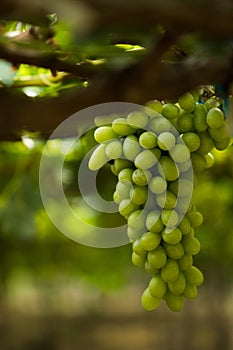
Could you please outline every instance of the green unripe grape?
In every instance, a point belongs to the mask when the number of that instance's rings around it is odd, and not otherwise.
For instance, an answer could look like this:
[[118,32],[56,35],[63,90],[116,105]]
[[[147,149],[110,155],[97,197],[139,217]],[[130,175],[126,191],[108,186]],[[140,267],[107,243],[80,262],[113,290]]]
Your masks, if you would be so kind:
[[116,190],[113,194],[113,198],[114,202],[118,204],[124,199],[126,198],[124,197],[122,198]]
[[197,89],[195,89],[189,92],[191,93],[193,97],[195,102],[198,102],[199,99],[201,94],[199,90]]
[[193,259],[192,255],[185,253],[181,258],[177,260],[178,262],[178,263],[180,270],[185,271],[189,270],[192,267],[193,263]]
[[169,186],[169,190],[177,196],[179,194],[180,197],[186,197],[191,195],[193,191],[193,184],[191,181],[184,179],[179,179],[175,181],[170,183]]
[[152,178],[149,184],[149,190],[155,194],[160,194],[167,190],[167,181],[163,178],[165,177],[157,176],[156,176]]
[[143,187],[139,186],[135,185],[137,186],[133,186],[130,192],[130,198],[132,202],[138,205],[140,205],[144,204],[147,200],[148,190],[146,186]]
[[114,162],[113,166],[111,168],[112,172],[117,176],[118,176],[119,172],[124,169],[127,168],[129,168],[133,166],[133,163],[131,161],[124,159],[115,159]]
[[190,152],[194,152],[195,151],[200,147],[201,143],[200,137],[196,134],[192,132],[188,132],[183,134],[182,138],[187,147],[189,148]]
[[209,110],[213,108],[219,107],[220,105],[219,101],[214,98],[209,98],[209,99],[205,101],[205,105],[207,108]]
[[130,126],[127,121],[127,119],[123,118],[118,118],[113,121],[112,126],[113,131],[118,135],[122,136],[126,136],[134,133],[135,131],[135,129]]
[[185,215],[182,220],[180,222],[178,227],[181,231],[183,235],[189,234],[191,229],[191,226],[189,221],[187,217]]
[[150,149],[155,148],[157,145],[157,136],[152,132],[146,131],[142,133],[139,138],[139,143],[143,148]]
[[225,121],[224,123],[221,127],[217,128],[209,128],[208,131],[213,140],[219,142],[225,139],[229,138],[230,132],[228,127]]
[[138,140],[134,135],[130,135],[125,138],[123,145],[123,152],[126,158],[132,161],[134,161],[137,156],[141,151],[141,148],[138,142]]
[[112,114],[113,115],[100,116],[96,116],[94,121],[96,126],[100,127],[102,126],[106,126],[108,124],[112,124],[112,122],[116,119],[116,115]]
[[160,273],[160,269],[157,269],[151,265],[147,260],[145,263],[145,266],[144,267],[146,272],[155,276],[156,275]]
[[206,169],[206,160],[204,156],[196,152],[193,152],[191,155],[191,159],[194,172],[197,174],[199,174]]
[[132,177],[133,181],[136,185],[141,186],[146,186],[149,182],[152,176],[152,175],[149,170],[145,170],[137,169],[133,171]]
[[199,253],[200,249],[200,243],[197,238],[196,238],[191,235],[187,235],[183,237],[182,242],[184,249],[185,253],[191,255],[195,255]]
[[184,274],[181,272],[180,271],[178,278],[173,282],[169,282],[168,285],[169,290],[172,294],[177,295],[181,295],[184,291],[186,286],[186,282]]
[[153,152],[150,150],[145,150],[138,154],[136,158],[135,159],[135,166],[140,169],[142,170],[146,170],[151,168],[152,167],[157,163],[160,156],[160,153],[158,149],[155,150],[159,152]]
[[177,206],[176,204],[175,209],[180,216],[183,216],[187,211],[189,207],[190,201],[190,196],[184,197],[179,195],[177,198]]
[[195,128],[198,132],[203,132],[207,130],[208,126],[207,122],[206,121],[207,111],[208,113],[207,107],[203,104],[199,103],[201,104],[197,104],[195,108],[193,113],[194,115],[193,123]]
[[177,123],[177,125],[179,132],[183,133],[188,132],[193,130],[193,115],[188,113],[184,113],[178,118]]
[[132,187],[132,183],[130,181],[126,180],[121,180],[123,181],[118,181],[117,185],[116,186],[116,192],[117,192],[119,197],[124,199],[129,198],[131,189]]
[[131,112],[127,117],[127,121],[130,126],[136,129],[145,129],[148,123],[149,118],[148,117],[143,111],[134,111],[136,112]]
[[179,274],[179,267],[177,261],[173,259],[168,258],[166,263],[165,266],[162,267],[161,272],[161,276],[164,281],[168,283],[173,282],[178,278]]
[[118,210],[121,215],[125,217],[128,217],[133,211],[137,210],[139,206],[133,203],[132,203],[130,199],[124,199],[120,202]]
[[152,277],[152,278],[149,283],[148,289],[149,289],[151,295],[156,298],[160,298],[162,299],[165,294],[167,290],[167,285],[163,280],[159,274],[155,275],[157,276]]
[[161,220],[163,224],[167,227],[172,227],[176,226],[179,220],[179,216],[178,215],[174,209],[172,210],[168,210],[164,209],[161,214]]
[[201,141],[200,146],[197,151],[199,154],[204,155],[205,155],[211,151],[214,147],[213,141],[208,132],[203,132],[205,133],[200,133],[199,136]]
[[116,141],[111,141],[111,142],[107,144],[105,152],[106,156],[110,159],[114,159],[121,158],[122,154],[122,144],[120,140],[114,140]]
[[[161,114],[163,106],[161,102],[157,100],[150,100],[152,101],[148,101],[145,105],[148,109],[146,109],[146,113],[151,117],[154,118],[157,113]],[[149,110],[151,109],[152,111]]]
[[152,119],[151,120],[148,125],[148,129],[156,134],[161,134],[159,133],[170,131],[172,127],[172,124],[164,117],[156,117]]
[[190,169],[190,168],[192,165],[191,159],[186,160],[188,161],[182,163],[178,163],[177,166],[179,170],[179,172],[185,172]]
[[206,163],[206,168],[209,168],[213,166],[214,164],[214,158],[212,154],[210,153],[209,153],[205,155]]
[[158,147],[162,150],[169,150],[173,148],[176,142],[176,139],[174,135],[170,132],[162,132],[158,137],[157,144],[158,142]]
[[208,112],[207,114],[206,121],[209,127],[213,128],[217,128],[221,127],[224,123],[224,113],[218,108],[211,108]]
[[182,163],[188,161],[190,158],[190,152],[188,148],[185,144],[176,144],[170,151],[170,155],[174,162]]
[[148,254],[147,253],[143,247],[142,248],[141,241],[138,239],[134,241],[132,246],[133,252],[143,257],[144,257]]
[[201,224],[202,226],[203,220],[203,216],[200,212],[196,211],[191,211],[186,214],[189,221],[190,221],[192,227],[193,226],[195,228],[200,226]]
[[191,268],[185,271],[184,272],[186,280],[186,281],[188,284],[198,286],[202,284],[204,280],[203,274],[202,273],[197,267],[193,266],[191,266]]
[[128,227],[136,231],[141,231],[145,229],[146,227],[146,223],[147,213],[145,210],[139,209],[131,213],[128,218]]
[[160,304],[162,299],[156,298],[153,297],[150,293],[148,288],[143,292],[141,300],[142,305],[145,310],[150,311],[155,310]]
[[163,246],[169,258],[174,259],[180,259],[184,254],[184,249],[182,243],[179,242],[179,243],[172,245],[165,243],[164,242]]
[[190,92],[187,92],[178,98],[178,102],[182,109],[186,110],[185,111],[190,113],[191,112],[195,109],[196,104],[195,100],[193,96]]
[[169,229],[168,230],[167,228],[163,230],[161,234],[162,238],[166,244],[174,245],[180,242],[182,238],[182,234],[179,228]]
[[160,212],[157,210],[153,210],[147,215],[146,220],[146,226],[148,230],[154,233],[160,233],[163,228],[163,224],[161,220]]
[[167,118],[170,119],[178,118],[180,114],[180,109],[175,105],[171,103],[167,103],[163,105],[162,110],[162,115]]
[[159,233],[146,232],[141,236],[140,241],[140,243],[141,247],[147,251],[149,251],[153,250],[159,246],[161,239],[161,237]]
[[135,230],[128,226],[127,231],[127,235],[130,241],[130,242],[134,242],[135,240],[139,239],[140,233],[140,232]]
[[111,126],[103,126],[98,128],[97,128],[94,133],[94,137],[97,142],[99,143],[103,143],[112,139],[118,138],[117,137],[117,135],[113,130]]
[[216,149],[222,151],[220,150],[224,150],[229,146],[231,139],[229,135],[228,137],[220,141],[214,141],[214,145]]
[[176,205],[177,199],[175,195],[171,192],[167,191],[164,193],[160,194],[156,196],[156,201],[160,208],[167,209],[173,209]]
[[106,144],[100,144],[94,151],[92,154],[88,164],[90,170],[94,171],[98,170],[102,167],[103,167],[105,163],[109,161],[109,159],[106,155],[105,150],[106,152]]
[[163,177],[168,181],[175,181],[179,176],[179,172],[178,168],[175,163],[170,157],[166,156],[162,156],[159,161],[158,168],[159,174]]
[[186,285],[185,289],[182,294],[185,298],[190,299],[195,299],[197,296],[197,290],[196,286],[192,285],[186,283]]
[[164,250],[161,246],[158,246],[157,248],[153,250],[148,252],[147,259],[149,263],[157,269],[159,269],[161,268],[166,264],[167,258],[166,252]]
[[132,182],[130,181],[132,181],[132,177],[134,170],[131,168],[124,168],[126,169],[122,169],[119,173],[118,176],[118,180],[120,181],[124,181],[124,180]]
[[184,305],[184,301],[182,296],[178,295],[175,295],[169,292],[167,292],[165,296],[165,300],[168,307],[171,311],[177,312],[181,311]]
[[144,259],[146,258],[141,255],[139,255],[134,252],[133,251],[131,259],[133,264],[138,267],[142,267],[143,269],[146,260]]

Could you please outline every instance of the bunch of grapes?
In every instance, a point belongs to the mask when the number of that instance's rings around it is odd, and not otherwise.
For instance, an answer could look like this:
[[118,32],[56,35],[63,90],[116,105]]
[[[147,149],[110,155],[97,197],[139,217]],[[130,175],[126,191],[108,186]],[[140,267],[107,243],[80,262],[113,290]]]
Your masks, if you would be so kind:
[[97,121],[98,127],[95,131],[95,139],[99,144],[92,154],[89,164],[90,170],[99,170],[106,162],[110,162],[112,171],[119,179],[112,199],[118,204],[120,214],[127,219],[129,240],[132,244],[132,260],[133,264],[146,270],[151,276],[150,282],[142,295],[142,305],[147,310],[155,310],[164,299],[170,311],[179,311],[183,308],[184,298],[193,299],[197,296],[197,287],[203,283],[203,273],[193,265],[193,258],[200,250],[200,244],[195,235],[195,228],[202,224],[203,220],[202,214],[197,210],[192,198],[193,189],[197,181],[197,175],[207,168],[212,166],[214,159],[210,152],[214,147],[219,150],[225,149],[230,142],[230,138],[224,115],[217,100],[212,98],[203,103],[199,103],[200,96],[196,92],[192,93],[188,92],[179,98],[177,103],[163,103],[156,100],[148,102],[141,110],[131,112],[127,115],[115,117],[111,123]]

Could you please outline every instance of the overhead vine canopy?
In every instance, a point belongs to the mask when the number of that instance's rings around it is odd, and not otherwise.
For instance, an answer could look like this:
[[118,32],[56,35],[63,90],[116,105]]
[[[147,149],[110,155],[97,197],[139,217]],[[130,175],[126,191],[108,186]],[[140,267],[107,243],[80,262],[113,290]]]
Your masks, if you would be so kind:
[[174,99],[184,92],[201,84],[221,84],[224,94],[231,94],[232,71],[233,5],[232,0],[191,0],[137,0],[119,1],[94,0],[56,1],[2,0],[0,4],[0,76],[1,80],[0,97],[1,110],[0,140],[14,140],[20,138],[22,130],[37,131],[43,137],[47,138],[54,129],[71,114],[94,104],[112,101],[120,101],[143,103],[153,98],[164,99]]

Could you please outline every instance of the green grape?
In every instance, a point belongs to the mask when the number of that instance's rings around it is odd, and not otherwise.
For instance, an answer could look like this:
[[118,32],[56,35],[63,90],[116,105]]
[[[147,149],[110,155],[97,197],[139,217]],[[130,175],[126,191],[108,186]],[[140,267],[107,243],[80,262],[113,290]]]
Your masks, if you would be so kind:
[[209,99],[205,101],[205,105],[207,108],[209,110],[215,107],[219,107],[220,105],[219,101],[214,98],[209,98]]
[[176,226],[179,220],[179,216],[178,215],[174,209],[172,210],[168,210],[164,209],[161,214],[161,220],[163,224],[167,227],[172,227]]
[[141,231],[145,229],[146,227],[146,223],[147,213],[145,210],[139,209],[131,213],[128,218],[128,226],[133,230],[137,231]]
[[161,239],[161,237],[159,233],[153,233],[149,231],[143,234],[140,239],[140,243],[141,247],[147,251],[149,251],[153,250],[159,246]]
[[112,124],[112,128],[115,133],[120,136],[126,136],[134,133],[135,131],[135,129],[130,126],[125,118],[118,118],[114,120]]
[[178,98],[178,102],[181,108],[187,112],[189,113],[193,111],[195,108],[196,104],[195,100],[193,96],[190,92],[187,92]]
[[195,151],[200,147],[201,143],[200,137],[196,134],[192,132],[187,132],[182,135],[182,139],[188,148],[189,148],[190,152],[194,152]]
[[178,214],[178,215],[183,216],[187,211],[189,207],[190,201],[190,196],[184,197],[179,195],[177,198],[177,204],[174,209],[175,209]]
[[160,269],[157,269],[151,265],[147,260],[145,263],[145,266],[144,267],[146,272],[153,275],[154,276],[160,273]]
[[106,156],[110,159],[116,159],[121,157],[122,155],[122,144],[120,140],[114,140],[116,141],[111,141],[111,142],[107,144],[105,151]]
[[203,222],[203,216],[200,212],[196,211],[191,211],[186,214],[192,226],[195,228],[195,227],[199,227]]
[[115,159],[114,162],[113,166],[111,168],[112,172],[117,176],[118,176],[119,172],[124,169],[127,168],[129,168],[133,166],[133,163],[131,161],[124,159]]
[[142,267],[143,269],[145,262],[145,257],[142,256],[137,254],[134,252],[133,251],[131,259],[133,264],[138,267]]
[[161,246],[158,246],[157,248],[153,250],[148,252],[147,259],[149,263],[157,269],[159,269],[161,268],[166,264],[167,258],[166,252],[164,250]]
[[182,238],[182,233],[179,228],[169,229],[168,230],[167,228],[163,230],[161,234],[162,238],[166,244],[174,245],[180,242]]
[[206,121],[209,127],[213,128],[217,128],[221,127],[224,123],[224,114],[220,109],[215,107],[210,109],[207,114]]
[[167,285],[163,280],[159,274],[156,274],[158,275],[152,277],[149,283],[148,290],[149,288],[150,293],[153,297],[162,299],[165,294],[167,290]]
[[165,296],[165,300],[168,307],[171,311],[177,312],[181,311],[184,305],[184,301],[182,296],[178,295],[175,295],[169,292],[167,292]]
[[189,234],[191,229],[191,226],[189,221],[187,217],[185,215],[180,222],[178,226],[178,227],[181,231],[183,235]]
[[213,140],[219,142],[225,139],[229,138],[230,132],[228,126],[226,122],[224,122],[224,123],[221,127],[217,128],[209,128],[208,131]]
[[116,190],[113,194],[113,198],[114,202],[118,204],[124,199],[125,199],[125,196],[123,197],[122,198]]
[[199,253],[200,249],[200,243],[197,238],[196,238],[191,235],[187,235],[183,237],[182,242],[184,249],[185,253],[191,255],[195,255]]
[[197,267],[193,266],[191,266],[191,268],[185,271],[184,272],[186,280],[186,281],[188,284],[198,286],[202,284],[204,280],[203,274],[202,273]]
[[186,285],[185,289],[182,294],[185,298],[190,299],[195,299],[197,295],[197,290],[196,286],[192,285],[186,283]]
[[137,185],[140,186],[146,186],[149,182],[152,176],[150,171],[148,170],[135,169],[132,175],[133,182]]
[[191,267],[193,263],[193,259],[192,255],[185,253],[184,254],[181,258],[177,260],[180,270],[185,271],[189,270]]
[[147,201],[147,197],[148,191],[147,186],[143,186],[145,187],[134,185],[136,186],[133,186],[130,192],[130,198],[132,202],[138,205],[146,204],[144,203]]
[[149,118],[148,117],[143,111],[133,111],[135,112],[131,112],[127,117],[127,121],[129,125],[133,128],[138,129],[145,129],[148,123]]
[[149,169],[155,165],[157,163],[160,156],[160,152],[157,148],[156,151],[158,152],[153,152],[150,150],[145,150],[138,154],[135,160],[135,165],[136,167],[142,169],[140,170],[145,170]]
[[162,132],[158,137],[157,143],[158,141],[158,147],[162,150],[169,150],[173,148],[176,142],[176,139],[174,135],[170,132]]
[[209,153],[205,155],[206,163],[206,168],[209,168],[213,166],[214,164],[214,158],[212,154],[210,153]]
[[201,141],[200,146],[197,151],[198,153],[202,155],[206,155],[208,153],[212,150],[214,146],[213,141],[208,132],[203,132],[205,133],[200,133],[199,136]]
[[111,126],[101,126],[95,130],[94,135],[95,140],[99,143],[103,143],[112,139],[113,139],[117,138],[117,134],[113,131]]
[[148,230],[154,233],[160,233],[163,228],[163,224],[161,220],[160,213],[158,210],[153,210],[147,215],[146,220],[146,226]]
[[119,197],[124,199],[129,198],[131,189],[132,187],[132,183],[130,181],[126,180],[121,180],[120,182],[119,180],[116,186],[116,191]]
[[181,178],[175,181],[170,183],[169,186],[169,190],[177,196],[179,194],[180,197],[186,197],[191,195],[193,191],[193,184],[191,181],[184,179]]
[[175,181],[179,176],[179,171],[175,163],[170,157],[166,156],[162,156],[159,161],[158,168],[159,174],[163,177],[168,181]]
[[119,209],[118,210],[121,215],[125,217],[128,217],[131,213],[139,208],[139,206],[133,203],[132,203],[130,199],[124,199],[120,202],[119,207]]
[[176,205],[177,199],[175,195],[171,192],[167,191],[167,192],[160,194],[156,196],[156,201],[160,208],[167,209],[173,209]]
[[140,154],[141,150],[141,148],[138,142],[138,140],[135,135],[130,135],[125,138],[123,145],[123,152],[126,158],[132,161],[134,161],[138,154]]
[[167,190],[167,182],[164,177],[158,176],[156,176],[152,178],[149,184],[149,190],[155,194],[160,194]]
[[179,132],[183,133],[188,132],[193,130],[193,115],[185,112],[182,114],[181,114],[177,121],[177,127],[179,131]]
[[135,240],[139,239],[140,233],[140,232],[135,230],[128,226],[127,229],[127,235],[130,241],[130,242],[134,242]]
[[148,129],[153,132],[157,134],[161,134],[159,133],[170,131],[172,127],[172,124],[166,118],[162,117],[156,117],[152,119],[151,120],[148,125]]
[[180,173],[185,172],[189,170],[190,170],[190,169],[192,165],[191,159],[187,160],[187,161],[182,163],[178,163],[177,166]]
[[131,168],[124,168],[126,169],[122,169],[119,173],[118,176],[118,180],[120,181],[124,181],[124,180],[132,182],[130,181],[132,181],[132,177],[134,170]]
[[179,242],[179,243],[172,245],[165,243],[164,242],[163,246],[169,258],[174,259],[180,259],[184,254],[184,249],[182,243]]
[[174,162],[182,163],[188,161],[190,157],[190,152],[188,148],[185,144],[176,144],[170,151],[170,155]]
[[222,151],[220,150],[225,150],[229,145],[231,140],[230,136],[220,141],[214,141],[214,145],[216,149]]
[[105,163],[109,161],[109,159],[106,155],[105,150],[106,152],[106,144],[100,144],[94,151],[92,154],[88,164],[90,170],[94,171],[98,170],[102,167],[103,167]]
[[184,274],[181,272],[180,271],[178,278],[173,282],[169,282],[168,285],[169,290],[172,294],[177,295],[181,295],[184,291],[186,286],[186,282]]
[[203,132],[207,130],[208,126],[208,125],[206,121],[207,111],[208,113],[206,106],[200,103],[201,104],[197,104],[194,110],[193,115],[194,113],[194,117],[193,121],[195,129],[199,132]]
[[191,159],[194,172],[198,174],[205,170],[206,168],[206,161],[205,157],[196,152],[193,152],[191,155]]
[[173,282],[178,278],[179,274],[179,267],[177,261],[173,259],[169,258],[168,257],[166,264],[162,267],[161,272],[161,276],[164,281],[168,283]]
[[[161,102],[157,100],[150,100],[152,101],[148,101],[145,105],[147,108],[146,107],[146,112],[149,116],[153,118],[157,113],[161,114],[163,106]],[[151,110],[153,111],[150,111]]]
[[108,124],[112,124],[112,122],[116,119],[116,115],[112,114],[113,115],[100,116],[96,116],[94,121],[96,126],[100,127],[102,126],[106,126]]
[[177,119],[179,117],[180,113],[180,109],[175,105],[171,103],[167,103],[163,105],[162,110],[162,115],[167,118],[170,119],[176,118]]
[[141,241],[138,239],[134,241],[132,246],[133,252],[143,257],[146,257],[147,253],[143,247],[142,248]]
[[139,143],[143,148],[150,149],[155,148],[157,145],[157,135],[152,132],[146,131],[142,133],[139,138]]
[[160,304],[162,299],[156,298],[153,297],[150,293],[148,288],[143,292],[142,296],[141,301],[143,308],[147,310],[147,311],[151,311],[156,309]]

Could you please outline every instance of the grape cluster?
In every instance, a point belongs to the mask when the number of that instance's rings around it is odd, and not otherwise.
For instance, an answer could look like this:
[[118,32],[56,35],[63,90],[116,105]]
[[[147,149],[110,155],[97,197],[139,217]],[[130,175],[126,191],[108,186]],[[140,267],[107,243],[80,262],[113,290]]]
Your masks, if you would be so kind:
[[148,285],[142,295],[142,305],[147,310],[153,310],[157,308],[163,299],[171,311],[179,311],[183,308],[184,298],[193,299],[197,296],[197,287],[203,283],[203,276],[201,271],[193,265],[193,258],[200,250],[200,244],[195,235],[195,228],[202,224],[203,220],[202,214],[198,211],[192,200],[193,188],[196,184],[197,175],[205,169],[213,165],[213,157],[210,152],[214,147],[219,150],[223,150],[228,146],[230,139],[224,116],[216,99],[212,98],[203,103],[198,103],[200,96],[196,93],[188,92],[179,98],[177,103],[162,103],[156,100],[148,102],[145,108],[130,113],[126,116],[115,117],[109,122],[98,118],[98,127],[95,131],[95,140],[100,144],[93,153],[89,162],[89,169],[98,170],[107,162],[111,163],[112,172],[119,178],[113,197],[114,201],[118,204],[120,214],[127,219],[129,240],[132,244],[132,260],[133,264],[144,269],[152,276]]

